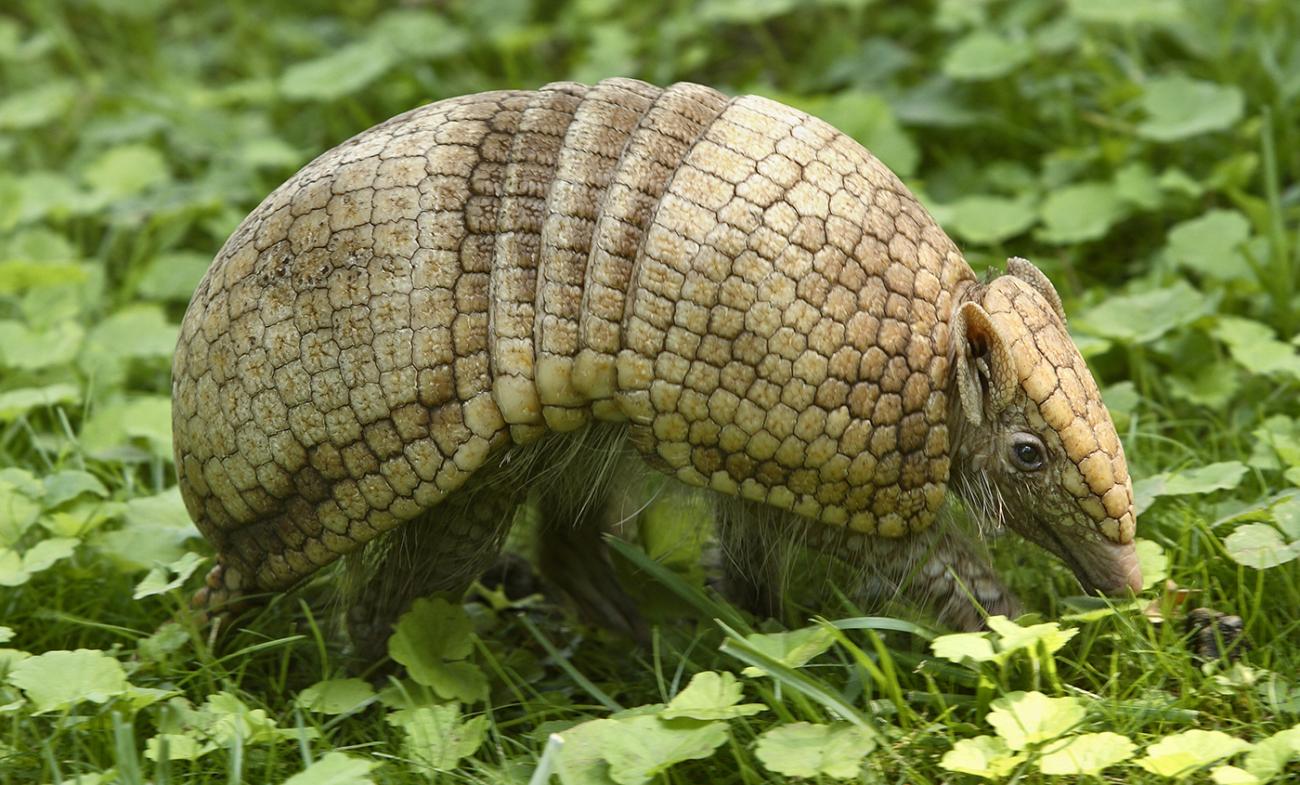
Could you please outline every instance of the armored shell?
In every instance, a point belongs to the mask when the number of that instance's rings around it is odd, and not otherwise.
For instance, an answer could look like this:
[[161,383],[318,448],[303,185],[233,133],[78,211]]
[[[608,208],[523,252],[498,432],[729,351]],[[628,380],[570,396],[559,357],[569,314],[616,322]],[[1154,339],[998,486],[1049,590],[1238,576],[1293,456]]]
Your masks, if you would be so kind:
[[956,247],[891,171],[853,140],[816,118],[761,97],[731,97],[683,82],[666,88],[614,78],[593,86],[559,82],[535,91],[492,92],[441,101],[386,121],[320,156],[268,197],[228,239],[195,294],[183,322],[173,370],[174,441],[181,493],[193,519],[218,550],[226,592],[283,588],[445,499],[502,450],[597,420],[626,421],[635,447],[654,465],[685,481],[862,533],[893,538],[928,527],[944,501],[950,470],[950,320],[975,279]]

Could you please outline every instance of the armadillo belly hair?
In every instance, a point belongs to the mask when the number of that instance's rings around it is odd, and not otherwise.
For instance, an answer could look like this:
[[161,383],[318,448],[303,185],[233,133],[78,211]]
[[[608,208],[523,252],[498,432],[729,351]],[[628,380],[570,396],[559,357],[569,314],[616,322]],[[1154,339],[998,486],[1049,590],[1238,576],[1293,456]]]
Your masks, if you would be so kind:
[[[942,535],[971,561],[985,558],[983,535],[1000,533],[999,527],[986,531],[981,515],[964,515],[956,498],[945,504],[926,544],[908,540],[887,540],[825,524],[765,505],[687,485],[648,466],[630,443],[625,425],[595,421],[573,432],[548,434],[535,442],[508,448],[492,464],[481,469],[462,491],[469,505],[476,495],[526,489],[565,501],[564,507],[575,514],[567,520],[543,520],[535,536],[546,536],[546,530],[575,525],[581,515],[596,514],[605,533],[634,540],[640,512],[669,496],[693,502],[690,506],[706,513],[693,538],[681,544],[699,554],[711,575],[740,575],[752,581],[768,581],[774,594],[811,599],[822,605],[839,597],[862,610],[875,610],[900,601],[909,609],[925,608],[944,575],[927,574],[937,562],[930,559]],[[374,579],[376,569],[394,547],[402,547],[401,529],[383,534],[343,560],[334,598],[341,609],[362,585]],[[437,519],[450,511],[438,505],[405,526],[437,526]],[[725,591],[732,588],[725,579],[717,582]],[[406,558],[416,560],[422,555],[413,551]],[[962,525],[973,516],[978,525]],[[896,569],[877,569],[887,563]]]
[[[964,509],[959,499],[950,498],[941,509],[933,526],[913,537],[898,539],[881,538],[847,529],[827,526],[791,512],[675,483],[683,492],[707,495],[714,513],[717,557],[739,574],[754,573],[749,579],[770,581],[772,591],[810,603],[813,608],[870,611],[897,608],[918,616],[944,612],[930,600],[950,594],[943,585],[965,571],[961,565],[976,565],[989,559],[984,535],[997,536],[1002,530],[986,528],[978,516]],[[974,596],[985,593],[976,587],[960,587],[958,596]]]
[[[513,496],[521,488],[564,501],[563,507],[573,513],[568,520],[543,520],[539,537],[549,528],[576,525],[579,518],[589,514],[598,516],[603,531],[623,536],[634,530],[637,513],[654,500],[658,493],[647,495],[643,490],[654,473],[628,443],[627,428],[619,424],[593,422],[573,432],[552,432],[531,443],[511,447],[499,453],[489,465],[482,467],[458,493],[458,498],[471,505],[482,495],[506,492]],[[386,532],[343,559],[344,567],[340,598],[345,603],[360,587],[374,578],[376,568],[393,549],[405,542],[401,528]],[[437,526],[439,517],[450,513],[439,504],[403,526]],[[417,559],[421,554],[412,552],[408,558]],[[684,491],[685,486],[673,482]]]

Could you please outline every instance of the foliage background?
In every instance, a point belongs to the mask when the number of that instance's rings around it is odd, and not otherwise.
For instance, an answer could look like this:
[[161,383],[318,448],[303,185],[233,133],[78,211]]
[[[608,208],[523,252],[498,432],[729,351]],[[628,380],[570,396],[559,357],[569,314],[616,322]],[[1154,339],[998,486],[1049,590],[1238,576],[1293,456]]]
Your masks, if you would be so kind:
[[[1147,755],[1107,770],[1126,781],[1209,777],[1197,767],[1234,756],[1244,774],[1222,769],[1215,778],[1286,776],[1287,736],[1272,775],[1256,750],[1180,733],[1198,728],[1252,744],[1297,722],[1300,627],[1300,353],[1300,9],[1288,0],[950,0],[910,3],[857,0],[687,0],[631,4],[605,0],[448,0],[444,2],[187,3],[180,0],[14,0],[0,9],[0,640],[0,773],[1,782],[280,781],[315,763],[302,782],[528,781],[551,733],[626,707],[668,702],[699,671],[715,673],[708,710],[671,719],[651,708],[576,732],[596,754],[558,760],[568,782],[764,782],[792,776],[910,782],[1051,777],[1051,734],[1015,747],[1009,737],[978,735],[998,712],[1031,705],[1043,717],[1074,717],[1072,704],[1036,704],[1023,689],[1089,702],[1069,728],[1118,733]],[[1011,255],[1030,256],[1054,279],[1119,426],[1138,487],[1149,574],[1195,591],[1189,602],[1241,616],[1253,648],[1246,667],[1197,663],[1181,640],[1177,595],[1157,587],[1112,613],[1068,599],[1075,586],[1061,569],[1009,542],[998,545],[1011,580],[1046,618],[1065,617],[1073,639],[991,660],[958,652],[945,667],[907,629],[822,640],[829,649],[810,670],[778,642],[766,676],[726,682],[745,660],[739,637],[721,654],[709,597],[687,586],[703,620],[664,628],[652,650],[634,652],[574,623],[549,603],[432,609],[427,624],[455,643],[403,695],[350,680],[310,607],[291,597],[276,603],[217,652],[181,613],[205,558],[172,486],[168,364],[184,303],[220,243],[263,196],[316,154],[392,114],[448,95],[614,75],[703,82],[733,94],[764,93],[818,114],[861,141],[901,174],[982,269]],[[1153,763],[1168,742],[1199,754],[1183,767]],[[944,754],[975,744],[986,768],[961,767]],[[450,663],[467,693],[451,696],[433,687]],[[608,760],[627,738],[659,753]],[[763,713],[739,711],[740,684]],[[1156,625],[1141,610],[1151,602],[1171,623]],[[814,750],[821,764],[800,763],[791,749]]]

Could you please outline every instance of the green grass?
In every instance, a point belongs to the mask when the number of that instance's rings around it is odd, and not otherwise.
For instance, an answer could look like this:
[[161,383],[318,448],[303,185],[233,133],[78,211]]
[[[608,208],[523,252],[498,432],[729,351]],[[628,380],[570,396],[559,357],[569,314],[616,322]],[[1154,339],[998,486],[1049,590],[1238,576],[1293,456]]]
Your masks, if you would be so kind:
[[[452,0],[385,11],[382,3],[183,3],[176,0],[16,0],[0,12],[0,783],[280,782],[315,763],[303,782],[529,782],[540,765],[563,768],[568,782],[750,783],[847,778],[884,783],[979,782],[972,766],[1006,782],[1048,782],[1066,744],[1093,745],[1118,760],[1094,781],[1167,782],[1181,743],[1198,782],[1222,759],[1277,782],[1300,776],[1300,740],[1279,733],[1300,723],[1300,81],[1300,13],[1290,0],[1228,2],[1157,0],[951,0],[927,4],[837,0],[711,0],[632,5],[604,0]],[[925,201],[979,270],[1015,254],[1030,257],[1054,279],[1123,437],[1141,504],[1149,574],[1164,578],[1135,602],[1109,607],[1079,597],[1065,569],[1008,537],[995,546],[1005,573],[1045,628],[936,640],[926,628],[825,607],[836,624],[756,638],[748,620],[701,589],[698,571],[655,569],[632,548],[647,606],[666,620],[643,649],[576,624],[563,609],[538,598],[427,606],[403,628],[410,679],[374,689],[350,678],[332,630],[327,579],[245,618],[213,648],[186,610],[208,559],[172,486],[168,367],[179,318],[207,261],[247,211],[309,158],[377,121],[436,98],[481,90],[616,75],[703,82],[732,93],[765,93],[824,116],[880,155]],[[1193,659],[1183,632],[1183,613],[1200,605],[1242,617],[1251,648],[1240,664]],[[1065,735],[1020,746],[1003,717]],[[545,752],[558,731],[567,748]],[[656,516],[681,527],[681,512]]]

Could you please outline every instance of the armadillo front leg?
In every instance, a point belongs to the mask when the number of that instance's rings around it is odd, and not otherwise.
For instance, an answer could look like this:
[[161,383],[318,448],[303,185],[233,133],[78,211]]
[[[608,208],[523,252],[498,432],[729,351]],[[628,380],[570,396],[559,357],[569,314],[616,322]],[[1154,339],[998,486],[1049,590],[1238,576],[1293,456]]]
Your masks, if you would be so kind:
[[[723,592],[731,601],[760,616],[781,616],[785,594],[794,590],[801,598],[809,593],[821,603],[833,597],[832,584],[864,608],[877,608],[890,601],[923,607],[947,627],[964,630],[981,630],[987,615],[1017,615],[1018,601],[999,579],[979,544],[948,521],[905,539],[886,539],[812,524],[792,514],[773,510],[765,505],[738,499],[719,499],[718,528],[723,555]],[[791,568],[810,559],[819,564],[818,568],[794,575]],[[814,575],[821,585],[811,585],[806,575]]]
[[996,574],[979,543],[967,536],[957,526],[940,524],[911,539],[893,540],[830,532],[828,545],[838,558],[857,568],[859,577],[850,596],[865,607],[879,606],[883,602],[898,600],[924,607],[947,627],[971,631],[983,629],[986,616],[997,615],[1014,616],[1019,613],[1019,602]]
[[348,633],[359,656],[370,663],[383,657],[394,624],[416,599],[442,592],[458,598],[496,558],[518,507],[526,494],[526,489],[492,488],[463,488],[441,504],[373,544],[368,552],[350,557],[349,572],[357,581],[347,614]]
[[647,628],[634,602],[623,589],[615,572],[604,540],[605,522],[597,509],[578,511],[576,517],[570,505],[547,504],[544,499],[542,513],[545,524],[538,552],[538,567],[545,579],[567,595],[585,621],[636,639],[647,639]]

